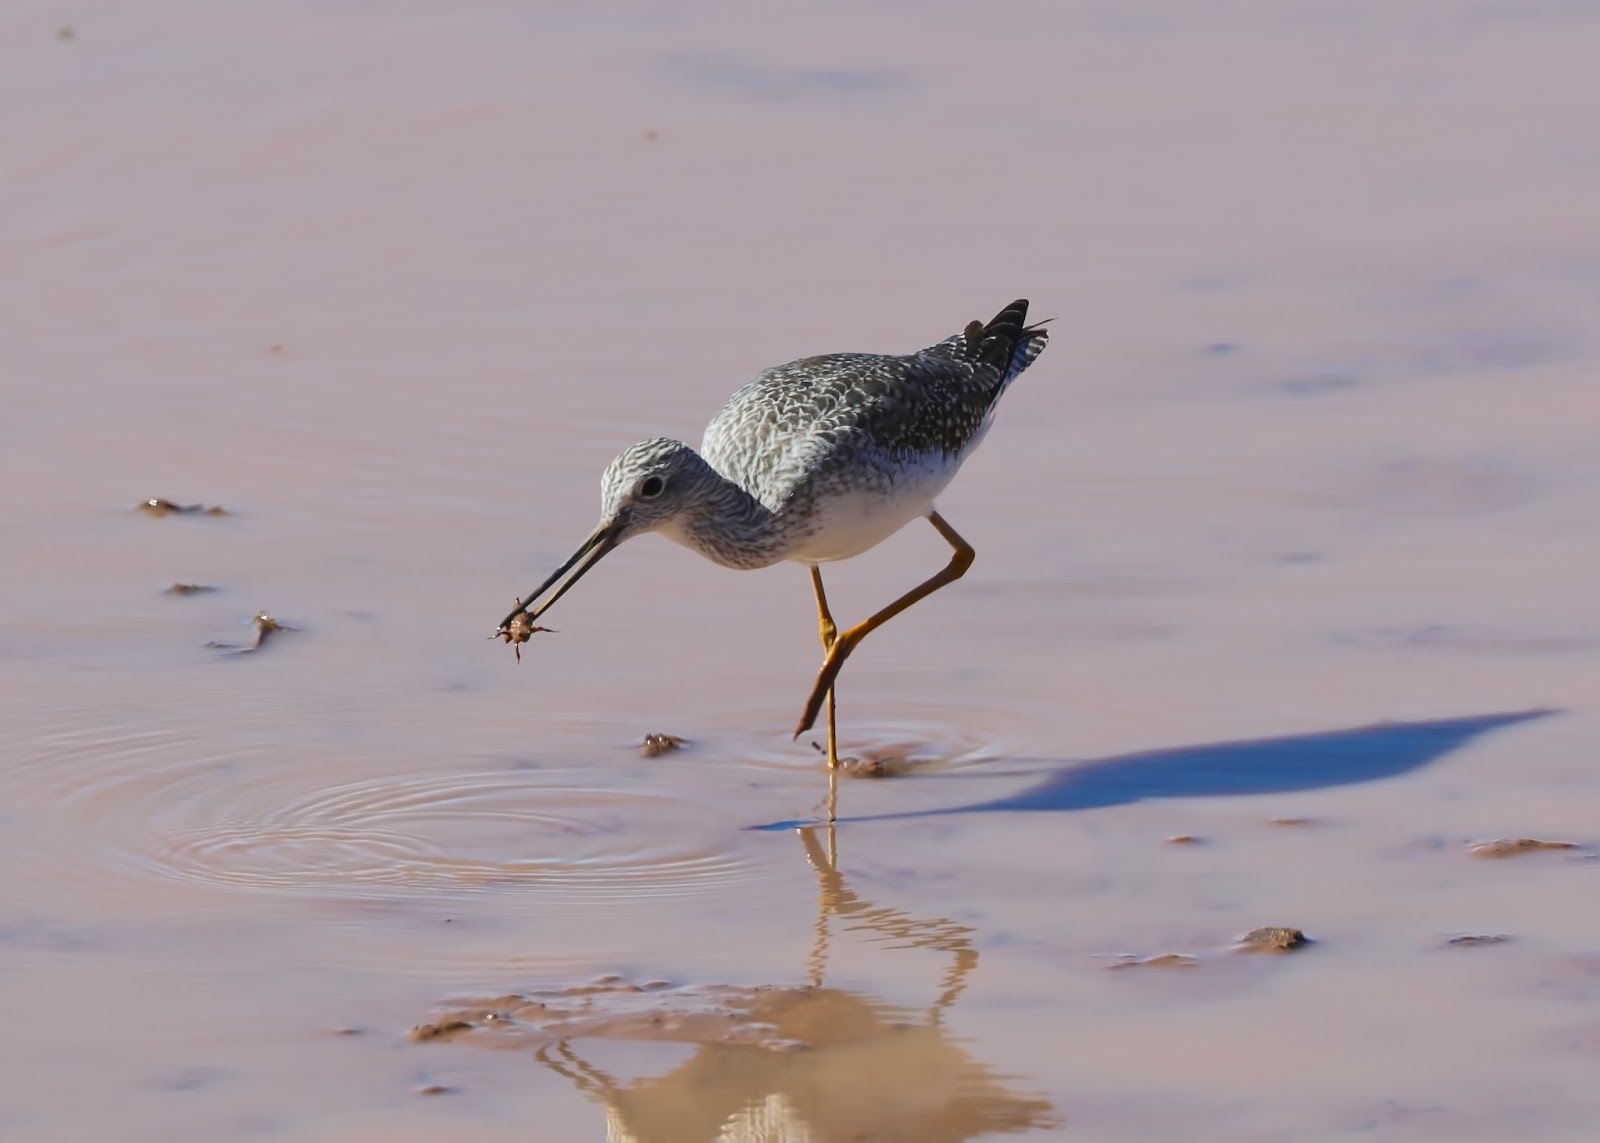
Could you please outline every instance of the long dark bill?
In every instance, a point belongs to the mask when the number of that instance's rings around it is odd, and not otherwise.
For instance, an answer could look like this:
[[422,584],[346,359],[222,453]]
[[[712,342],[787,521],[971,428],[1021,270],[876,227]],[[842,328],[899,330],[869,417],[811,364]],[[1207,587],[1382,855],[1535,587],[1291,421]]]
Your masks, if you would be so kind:
[[[522,613],[527,612],[531,620],[536,619],[545,612],[606,554],[618,544],[621,529],[618,525],[601,526],[586,539],[574,554],[543,583],[506,616],[497,631],[502,632]],[[534,610],[531,605],[570,571],[571,575],[548,600]]]

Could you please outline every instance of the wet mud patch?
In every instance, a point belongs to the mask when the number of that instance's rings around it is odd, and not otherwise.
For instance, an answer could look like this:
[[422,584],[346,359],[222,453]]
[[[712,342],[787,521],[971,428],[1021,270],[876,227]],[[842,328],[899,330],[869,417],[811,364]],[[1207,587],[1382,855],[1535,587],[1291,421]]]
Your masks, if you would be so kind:
[[724,984],[677,984],[657,979],[630,980],[612,975],[585,984],[551,987],[448,1004],[406,1034],[411,1043],[457,1042],[490,1048],[530,1049],[578,1039],[740,1046],[778,1053],[791,1053],[890,1038],[915,1027],[915,1016],[846,990],[815,985],[747,986]]
[[1129,954],[1119,955],[1108,962],[1107,967],[1116,970],[1135,968],[1160,968],[1165,969],[1198,967],[1200,958],[1193,954],[1170,952],[1145,956]]
[[1143,969],[1157,970],[1190,969],[1221,962],[1231,953],[1285,953],[1306,948],[1314,943],[1301,929],[1282,926],[1270,926],[1255,929],[1241,936],[1231,945],[1194,952],[1168,951],[1150,954],[1118,953],[1104,958],[1105,967],[1114,970]]
[[[819,985],[751,987],[721,984],[680,985],[609,977],[591,984],[548,988],[450,1005],[408,1034],[413,1043],[531,1051],[536,1062],[608,1107],[608,1122],[625,1126],[628,1138],[711,1138],[706,1125],[729,1127],[716,1138],[812,1139],[972,1138],[1056,1125],[1050,1101],[1014,1090],[947,1033],[937,1014],[890,1007],[856,992]],[[671,1070],[623,1083],[591,1059],[595,1041],[671,1044],[694,1049],[686,1060],[676,1053]]]
[[488,1047],[527,1049],[582,1038],[699,1044],[743,1045],[770,1051],[795,1051],[852,1036],[851,1029],[804,1018],[822,990],[808,986],[743,987],[728,985],[673,985],[661,980],[630,981],[611,976],[598,982],[462,1001],[410,1030],[406,1037],[414,1043],[463,1040]]
[[459,1033],[468,1032],[486,1022],[500,1019],[498,1011],[485,1009],[481,1011],[469,1010],[472,1020],[464,1017],[444,1017],[431,1022],[414,1026],[407,1035],[412,1042],[421,1043],[447,1039]]
[[1514,857],[1532,853],[1558,851],[1576,851],[1584,848],[1575,842],[1522,837],[1496,839],[1469,843],[1467,849],[1471,856],[1490,859]]

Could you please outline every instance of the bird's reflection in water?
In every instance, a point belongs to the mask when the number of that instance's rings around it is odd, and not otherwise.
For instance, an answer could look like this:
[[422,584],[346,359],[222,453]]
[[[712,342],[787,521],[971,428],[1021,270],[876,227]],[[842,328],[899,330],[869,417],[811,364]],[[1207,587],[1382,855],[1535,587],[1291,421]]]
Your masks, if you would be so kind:
[[[809,827],[797,831],[821,890],[807,986],[717,990],[718,1001],[744,1027],[762,1029],[760,1042],[701,1042],[693,1056],[663,1076],[622,1083],[584,1057],[573,1038],[548,1043],[536,1053],[541,1062],[605,1106],[609,1143],[819,1143],[866,1139],[950,1143],[988,1134],[1021,1132],[1055,1124],[1049,1101],[1012,1092],[944,1031],[943,1016],[963,991],[979,960],[971,928],[946,919],[921,919],[862,900],[839,873],[833,828]],[[866,932],[897,947],[935,950],[951,957],[936,1001],[922,1014],[894,1008],[863,995],[824,984],[834,938],[852,932]]]

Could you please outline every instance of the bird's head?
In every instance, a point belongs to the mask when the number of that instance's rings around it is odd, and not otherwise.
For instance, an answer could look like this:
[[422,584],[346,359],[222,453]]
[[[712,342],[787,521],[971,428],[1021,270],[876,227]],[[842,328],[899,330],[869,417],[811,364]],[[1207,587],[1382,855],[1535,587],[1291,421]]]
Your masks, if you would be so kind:
[[606,468],[601,481],[601,522],[598,530],[613,529],[616,533],[616,543],[647,532],[669,529],[686,506],[704,477],[707,466],[695,451],[681,442],[665,438],[654,438],[631,446],[618,455]]
[[[576,552],[502,622],[502,634],[513,620],[526,611],[530,622],[544,613],[591,568],[625,540],[647,532],[673,530],[686,507],[694,500],[697,488],[712,472],[695,451],[680,441],[657,437],[628,447],[608,465],[601,479],[601,521]],[[534,604],[553,587],[555,591],[541,605]]]

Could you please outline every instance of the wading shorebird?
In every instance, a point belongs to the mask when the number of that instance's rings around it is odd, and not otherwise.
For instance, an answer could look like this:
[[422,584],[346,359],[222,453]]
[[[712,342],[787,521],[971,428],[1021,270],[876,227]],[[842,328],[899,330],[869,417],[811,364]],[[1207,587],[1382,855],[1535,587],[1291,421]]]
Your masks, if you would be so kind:
[[[536,621],[606,554],[631,537],[654,531],[730,569],[757,569],[787,560],[808,565],[816,600],[824,659],[794,736],[811,729],[826,702],[829,821],[835,817],[837,767],[835,683],[845,660],[870,632],[968,571],[976,552],[935,509],[934,502],[990,428],[1000,396],[1043,350],[1048,337],[1041,324],[1025,325],[1028,301],[1018,299],[987,323],[973,321],[960,333],[908,355],[841,353],[806,358],[768,369],[737,392],[707,427],[700,453],[676,439],[656,438],[630,446],[603,472],[601,522],[574,554],[506,617],[495,634],[516,645],[527,640]],[[819,565],[860,555],[920,516],[927,519],[954,551],[948,566],[863,621],[839,632],[827,604]],[[570,576],[538,607],[532,605],[570,572]]]

